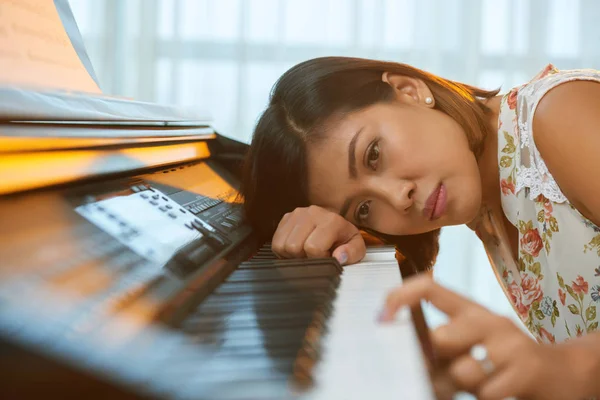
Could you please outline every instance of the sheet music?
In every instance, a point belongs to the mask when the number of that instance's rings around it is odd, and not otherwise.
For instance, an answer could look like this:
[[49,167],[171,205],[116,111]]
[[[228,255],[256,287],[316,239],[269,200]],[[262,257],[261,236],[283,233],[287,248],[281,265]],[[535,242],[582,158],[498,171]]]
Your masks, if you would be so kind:
[[60,17],[52,0],[0,0],[0,85],[9,86],[28,87],[34,89],[57,89],[93,93],[101,93],[100,89],[88,73],[78,56],[62,24]]

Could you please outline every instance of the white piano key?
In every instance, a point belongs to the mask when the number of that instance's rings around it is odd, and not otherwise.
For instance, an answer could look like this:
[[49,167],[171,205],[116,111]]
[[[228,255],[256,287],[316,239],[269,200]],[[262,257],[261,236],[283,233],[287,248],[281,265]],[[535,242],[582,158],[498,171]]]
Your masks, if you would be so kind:
[[389,290],[401,284],[401,277],[393,248],[383,248],[369,249],[363,262],[345,267],[341,279],[329,324],[329,332],[323,339],[321,360],[314,369],[315,385],[302,395],[302,399],[363,399],[368,398],[391,399],[429,400],[435,398],[417,335],[408,308],[402,309],[392,323],[383,324],[377,321],[377,316]]

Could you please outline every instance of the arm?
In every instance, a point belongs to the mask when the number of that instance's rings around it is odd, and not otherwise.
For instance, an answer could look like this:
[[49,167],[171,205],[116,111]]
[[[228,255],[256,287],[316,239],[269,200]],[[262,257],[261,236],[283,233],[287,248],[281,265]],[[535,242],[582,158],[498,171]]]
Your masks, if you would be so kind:
[[568,362],[573,367],[572,374],[580,377],[580,382],[583,392],[586,396],[600,396],[600,382],[598,378],[600,375],[600,332],[594,332],[559,345],[557,347],[563,347],[567,356]]
[[[535,143],[550,172],[566,197],[582,214],[600,227],[600,84],[592,81],[573,81],[558,86],[547,93],[539,103],[533,121],[533,134]],[[586,386],[586,393],[600,394],[600,385],[597,381],[600,370],[600,333],[591,333],[583,337],[558,346],[564,348],[575,369],[573,374],[581,376],[581,384]]]
[[534,116],[533,125],[533,134],[536,145],[549,170],[564,194],[575,207],[585,216],[597,225],[600,224],[600,84],[592,81],[575,81],[562,84],[548,92],[540,102]]

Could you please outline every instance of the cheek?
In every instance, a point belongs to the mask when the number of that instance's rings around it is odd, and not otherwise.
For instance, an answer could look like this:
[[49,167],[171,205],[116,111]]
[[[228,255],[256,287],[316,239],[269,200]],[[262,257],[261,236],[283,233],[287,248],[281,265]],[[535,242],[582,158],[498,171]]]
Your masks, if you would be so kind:
[[401,235],[405,234],[402,226],[402,222],[393,212],[389,212],[387,215],[383,215],[376,219],[374,226],[375,230],[381,233],[391,235]]
[[455,216],[459,223],[466,223],[475,218],[480,209],[482,192],[480,178],[476,170],[469,170],[469,171],[458,177],[457,178],[452,186],[453,192],[451,199],[452,199]]
[[403,159],[410,160],[412,165],[425,163],[433,166],[439,164],[451,154],[465,147],[468,149],[468,144],[460,126],[451,118],[440,112],[424,111],[410,121],[407,121],[398,127],[400,134],[394,135],[393,140],[395,153],[403,156]]
[[415,221],[405,215],[400,214],[395,210],[389,207],[388,205],[380,203],[373,221],[373,228],[378,232],[391,235],[409,235],[423,232],[427,230],[426,224],[420,221],[415,223]]

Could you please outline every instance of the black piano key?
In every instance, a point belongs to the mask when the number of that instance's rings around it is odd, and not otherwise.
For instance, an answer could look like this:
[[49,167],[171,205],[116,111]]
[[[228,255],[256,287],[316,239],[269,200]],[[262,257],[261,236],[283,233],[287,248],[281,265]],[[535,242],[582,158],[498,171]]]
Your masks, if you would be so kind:
[[[301,314],[285,314],[284,310],[280,310],[274,314],[247,312],[238,312],[222,318],[206,317],[200,315],[190,318],[182,323],[181,328],[185,333],[205,344],[223,345],[227,342],[231,345],[248,345],[248,340],[251,340],[249,345],[257,345],[257,338],[268,338],[266,346],[279,345],[281,340],[287,340],[292,337],[301,338],[305,336],[308,329],[324,330],[326,323],[326,314],[318,311],[305,312]],[[273,339],[283,334],[289,337],[278,339],[275,343]]]
[[198,306],[197,310],[214,307],[219,307],[223,305],[230,305],[235,308],[236,307],[249,304],[254,304],[287,303],[291,304],[297,302],[303,302],[310,306],[312,304],[320,304],[332,297],[325,293],[315,293],[296,291],[291,291],[287,293],[254,293],[226,294],[213,293],[209,296]]
[[226,376],[219,380],[205,380],[198,383],[190,395],[189,399],[194,399],[198,398],[207,399],[232,400],[278,400],[291,398],[288,380],[284,375],[278,379],[270,375],[262,376],[257,376],[253,373],[249,378],[247,373],[233,376]]
[[276,299],[272,300],[267,298],[262,298],[257,302],[245,302],[235,303],[231,302],[204,304],[202,305],[190,315],[190,319],[198,315],[204,315],[208,316],[215,315],[221,315],[238,311],[254,312],[263,314],[281,311],[287,312],[291,314],[295,313],[311,311],[317,311],[329,317],[332,310],[332,305],[329,300],[320,302],[316,302],[314,297],[306,296],[305,301],[280,301]]
[[296,290],[302,290],[308,292],[322,292],[335,294],[335,285],[333,285],[331,280],[324,278],[303,278],[283,283],[279,282],[260,282],[256,283],[236,282],[226,282],[220,285],[215,291],[215,293],[224,294],[260,293],[281,292],[288,292]]
[[[194,368],[201,363],[201,373],[193,377],[201,387],[216,388],[229,382],[246,382],[250,385],[260,382],[310,382],[313,368],[320,356],[320,338],[327,330],[327,324],[342,268],[333,258],[300,260],[278,259],[271,251],[269,246],[263,246],[250,261],[240,264],[221,284],[181,321],[179,327],[199,348],[212,350],[212,356],[197,362],[187,361],[182,363]],[[238,393],[234,393],[231,398],[237,398]]]
[[274,358],[263,352],[254,356],[243,356],[229,352],[230,353],[220,351],[215,353],[209,357],[197,357],[192,347],[190,351],[191,356],[187,354],[175,354],[170,357],[168,370],[170,374],[180,375],[182,374],[195,375],[200,379],[210,378],[210,380],[217,380],[222,376],[240,375],[246,373],[247,377],[254,375],[262,379],[272,378],[279,379],[284,377],[292,371],[296,356],[292,354],[280,357]]
[[261,249],[256,252],[253,257],[260,256],[270,256],[277,257],[277,255],[269,249]]
[[291,370],[296,357],[282,358],[258,357],[244,357],[218,356],[209,359],[203,367],[204,373],[209,374],[232,373],[251,370],[257,371],[258,370],[273,372]]
[[271,253],[261,253],[257,254],[249,260],[250,262],[263,259],[280,259],[275,254]]
[[295,259],[274,259],[270,260],[268,259],[244,262],[239,265],[237,269],[258,269],[270,267],[280,267],[293,265],[296,266],[310,266],[317,265],[325,267],[326,266],[332,266],[336,268],[339,274],[341,274],[343,270],[342,268],[336,260],[332,258],[327,258],[325,259],[305,259],[301,260]]
[[232,348],[221,348],[218,352],[218,356],[243,357],[256,357],[283,358],[292,360],[302,354],[307,353],[301,348],[291,347],[287,347],[267,349],[263,347],[234,347]]
[[280,371],[285,371],[288,378],[291,370],[301,371],[316,360],[315,351],[305,344],[289,346],[240,346],[228,346],[217,348],[203,343],[187,344],[189,351],[179,351],[171,354],[168,361],[170,373],[177,372],[184,374],[190,370],[199,369],[206,371],[207,366],[214,371],[210,366],[210,362],[218,362],[222,370],[231,373],[238,373],[251,368],[258,371],[265,367],[272,372],[271,367],[274,362]]
[[314,302],[314,299],[307,298],[305,302],[293,301],[267,301],[259,303],[251,302],[243,302],[233,305],[230,303],[215,304],[203,305],[188,315],[188,318],[196,318],[200,316],[217,316],[237,312],[246,312],[250,311],[263,314],[276,312],[278,311],[290,313],[307,312],[319,310],[321,312],[328,312],[330,305],[328,301],[319,303]]
[[290,266],[292,265],[278,268],[270,268],[254,270],[250,269],[246,270],[239,269],[235,271],[227,278],[226,282],[260,282],[286,280],[301,278],[332,277],[340,277],[334,265],[298,266]]
[[317,312],[311,311],[298,312],[290,313],[286,310],[279,309],[264,316],[259,316],[254,312],[245,311],[216,316],[214,315],[207,316],[201,315],[197,317],[186,320],[182,327],[184,331],[212,331],[222,329],[233,329],[237,330],[244,329],[256,329],[258,325],[269,328],[280,327],[304,327],[312,321],[317,320],[324,323],[324,315]]
[[261,347],[270,348],[294,346],[298,348],[302,345],[305,334],[305,330],[301,328],[273,328],[268,330],[262,331],[258,329],[252,330],[234,330],[230,331],[226,330],[218,334],[202,332],[198,332],[188,333],[190,339],[205,346],[209,345],[213,346],[217,349],[224,348],[253,347]]
[[303,311],[299,303],[293,313],[286,306],[278,307],[268,307],[254,306],[250,308],[241,307],[231,310],[221,310],[217,312],[210,313],[198,312],[190,314],[184,321],[185,324],[195,323],[198,321],[204,321],[208,324],[215,322],[221,323],[225,321],[232,323],[235,321],[239,322],[246,321],[253,321],[260,317],[265,321],[281,318],[295,318],[299,319],[305,316],[309,317],[319,312],[319,307],[304,307]]

